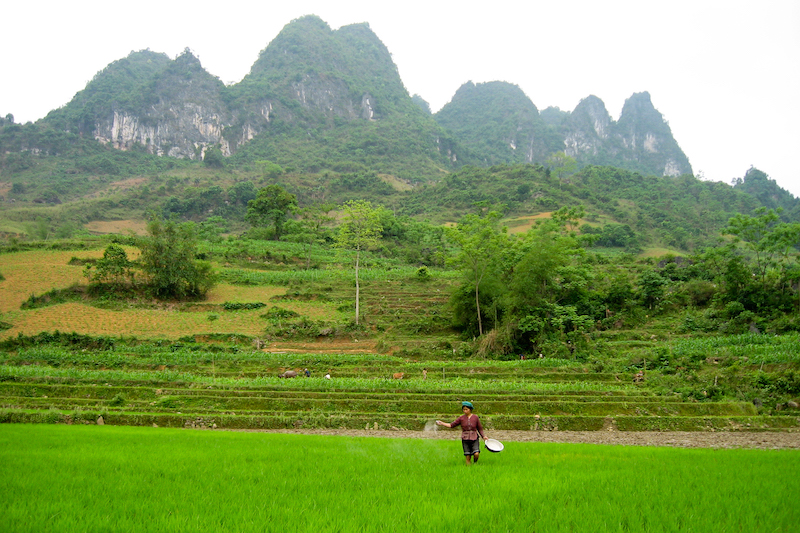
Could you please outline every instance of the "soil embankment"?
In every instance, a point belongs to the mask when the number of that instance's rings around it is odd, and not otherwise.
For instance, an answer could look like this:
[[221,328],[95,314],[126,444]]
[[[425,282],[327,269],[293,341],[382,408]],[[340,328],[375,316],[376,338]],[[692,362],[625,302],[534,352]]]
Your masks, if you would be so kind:
[[[535,442],[580,443],[631,446],[659,446],[693,448],[740,448],[763,449],[800,449],[800,431],[791,431],[705,432],[635,432],[613,431],[498,431],[487,432],[487,437],[497,439],[503,442]],[[394,438],[433,438],[454,440],[461,437],[459,431],[438,430],[434,431],[321,429],[313,430],[287,430],[252,430],[283,433]]]

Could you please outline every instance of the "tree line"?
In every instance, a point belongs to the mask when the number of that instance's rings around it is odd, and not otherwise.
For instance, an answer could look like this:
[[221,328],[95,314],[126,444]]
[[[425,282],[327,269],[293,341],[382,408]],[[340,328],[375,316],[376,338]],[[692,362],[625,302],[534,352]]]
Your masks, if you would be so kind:
[[[363,199],[339,204],[315,204],[300,209],[297,198],[278,184],[261,188],[247,204],[246,219],[251,227],[244,236],[304,243],[305,268],[310,268],[313,247],[351,250],[355,292],[355,325],[361,320],[359,273],[363,253],[402,256],[411,264],[457,270],[463,275],[451,297],[452,323],[467,338],[475,338],[480,351],[502,357],[513,354],[546,352],[567,357],[584,351],[595,331],[625,325],[631,326],[657,314],[681,310],[679,330],[736,333],[756,330],[780,333],[800,329],[800,224],[781,221],[781,211],[760,207],[750,215],[734,215],[717,237],[718,243],[685,256],[668,255],[657,261],[595,253],[590,246],[603,235],[583,231],[582,221],[588,216],[583,205],[559,208],[524,233],[509,234],[500,211],[479,204],[456,224],[446,228],[419,223]],[[156,217],[148,225],[148,236],[135,240],[142,253],[135,266],[118,244],[107,247],[104,257],[86,271],[92,281],[100,284],[131,283],[134,268],[139,269],[148,291],[157,298],[201,298],[215,281],[210,263],[197,259],[196,244],[201,225]]]

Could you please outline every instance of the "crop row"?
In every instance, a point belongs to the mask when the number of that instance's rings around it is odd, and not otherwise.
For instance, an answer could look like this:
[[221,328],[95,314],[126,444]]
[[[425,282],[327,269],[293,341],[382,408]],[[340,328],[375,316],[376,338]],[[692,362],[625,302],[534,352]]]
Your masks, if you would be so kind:
[[800,362],[800,334],[795,333],[778,336],[748,334],[732,336],[682,339],[676,342],[672,350],[673,356],[699,359],[726,357],[742,358],[752,364],[769,363],[795,363]]
[[[346,269],[277,270],[269,271],[225,268],[220,271],[219,276],[222,281],[233,284],[250,285],[262,285],[283,286],[301,283],[338,282],[353,280],[354,273]],[[364,282],[413,279],[417,277],[418,268],[403,266],[390,269],[380,268],[359,268],[359,279]],[[436,278],[455,278],[454,271],[438,271],[434,269],[430,269],[427,274]]]
[[[101,386],[94,384],[88,385],[55,383],[6,381],[0,384],[0,397],[91,398],[101,400],[109,400],[120,394],[130,399],[152,400],[160,396],[199,396],[229,398],[297,399],[378,400],[454,401],[453,392],[425,392],[413,391],[373,392],[338,390],[291,390],[267,387],[256,387],[238,388],[190,387],[186,388],[119,385],[107,383]],[[571,402],[604,402],[667,403],[680,401],[680,396],[656,396],[644,391],[636,392],[563,391],[558,394],[547,392],[529,392],[524,394],[504,393],[487,394],[483,393],[470,394],[469,399],[477,403],[502,401],[511,402],[542,401],[547,402],[567,400]]]
[[[605,392],[638,391],[636,384],[616,381],[578,381],[546,382],[535,380],[478,380],[457,376],[445,379],[404,379],[345,377],[331,379],[313,378],[283,379],[273,376],[241,377],[217,376],[194,372],[183,372],[166,369],[147,371],[143,370],[91,369],[68,367],[52,367],[40,365],[18,366],[5,365],[0,368],[0,381],[38,381],[48,383],[86,383],[186,387],[266,387],[285,390],[335,391],[428,392],[450,392],[460,394],[493,393],[530,393],[534,392],[569,393],[577,391]],[[581,377],[586,374],[574,374]]]
[[44,363],[51,365],[86,365],[95,368],[101,366],[107,367],[188,366],[194,365],[251,366],[255,365],[265,369],[317,367],[331,368],[348,366],[376,372],[387,370],[408,372],[421,377],[423,368],[435,371],[478,373],[490,372],[522,375],[555,369],[582,372],[584,367],[578,362],[548,358],[525,361],[495,361],[487,362],[437,361],[433,367],[431,363],[419,362],[410,362],[394,356],[375,354],[305,354],[271,353],[249,350],[225,351],[201,351],[175,347],[169,349],[155,348],[151,345],[135,346],[116,346],[108,350],[83,350],[54,345],[21,347],[15,352],[0,352],[0,364]]
[[[93,398],[0,397],[0,406],[5,408],[70,409],[84,407],[94,408],[119,406],[131,411],[162,411],[201,414],[213,414],[219,412],[234,412],[240,414],[273,414],[287,412],[303,412],[316,411],[359,414],[382,413],[424,414],[433,417],[455,418],[457,403],[452,400],[431,401],[394,399],[378,400],[366,399],[302,398],[290,399],[249,397],[191,396],[161,396],[152,400],[130,400],[120,394],[109,400],[99,401]],[[721,402],[709,403],[687,402],[573,402],[561,400],[557,401],[511,401],[500,400],[479,402],[481,415],[490,417],[501,414],[505,416],[536,415],[610,416],[623,415],[658,416],[749,416],[758,414],[752,404],[741,402]]]
[[[435,431],[430,415],[392,413],[332,413],[317,411],[250,415],[222,413],[203,415],[189,415],[178,413],[133,412],[104,408],[63,410],[0,409],[0,423],[98,423],[101,416],[104,424],[117,425],[237,429],[300,429],[326,428],[349,429],[402,429],[422,431]],[[485,417],[487,430],[594,431],[613,429],[624,431],[698,431],[721,430],[761,430],[798,428],[798,420],[793,417],[740,416],[533,416],[495,415]]]

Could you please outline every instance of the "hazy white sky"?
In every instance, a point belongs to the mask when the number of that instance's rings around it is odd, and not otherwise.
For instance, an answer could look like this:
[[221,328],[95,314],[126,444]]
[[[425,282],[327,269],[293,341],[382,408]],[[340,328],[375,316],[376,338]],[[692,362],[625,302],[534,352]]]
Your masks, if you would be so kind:
[[0,116],[12,113],[17,122],[34,121],[68,102],[95,74],[111,62],[145,48],[175,57],[187,46],[199,57],[205,69],[227,83],[241,80],[261,52],[289,21],[307,14],[317,14],[333,28],[365,21],[389,49],[410,94],[420,94],[437,112],[464,82],[505,81],[518,84],[540,110],[552,105],[570,111],[585,97],[593,94],[603,100],[613,119],[617,120],[625,99],[635,92],[649,91],[655,107],[663,114],[696,173],[707,179],[729,183],[753,165],[770,175],[780,186],[800,196],[800,0],[598,0],[424,1],[384,2],[354,0],[162,1],[113,2],[93,0],[53,1],[28,0],[3,6],[3,28],[0,32]]

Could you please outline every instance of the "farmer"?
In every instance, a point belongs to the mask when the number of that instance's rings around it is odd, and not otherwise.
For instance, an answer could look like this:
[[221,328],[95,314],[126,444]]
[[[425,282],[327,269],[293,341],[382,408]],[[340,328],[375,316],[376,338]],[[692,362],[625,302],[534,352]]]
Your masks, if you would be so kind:
[[462,401],[462,408],[463,414],[457,418],[454,422],[448,423],[437,420],[435,424],[450,428],[461,426],[462,430],[462,445],[467,467],[469,466],[471,457],[473,463],[477,463],[480,455],[480,449],[478,435],[486,441],[486,438],[483,427],[477,415],[472,414],[474,407],[472,403],[468,401]]

